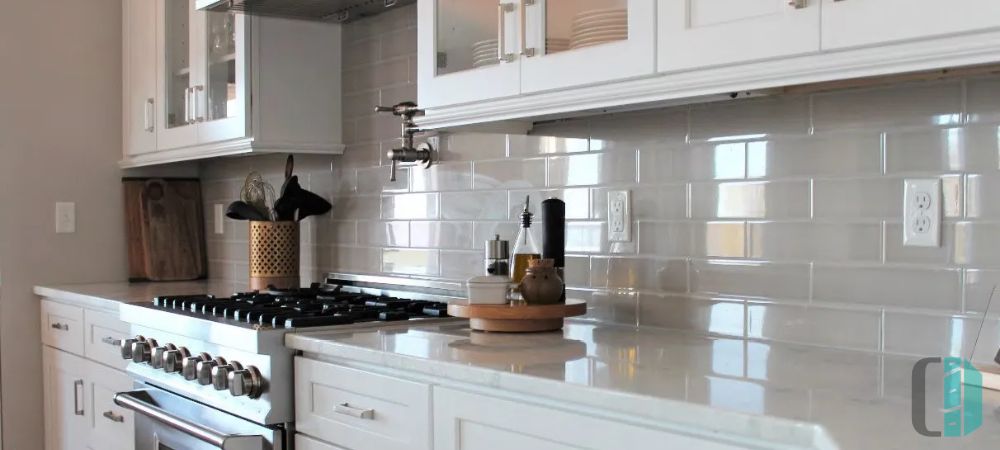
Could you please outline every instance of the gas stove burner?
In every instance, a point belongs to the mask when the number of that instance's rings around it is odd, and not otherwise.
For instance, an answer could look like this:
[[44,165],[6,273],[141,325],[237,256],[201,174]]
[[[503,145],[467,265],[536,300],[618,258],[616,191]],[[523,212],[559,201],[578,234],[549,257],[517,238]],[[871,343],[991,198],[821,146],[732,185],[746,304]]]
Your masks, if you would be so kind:
[[265,293],[279,297],[316,297],[317,295],[328,294],[334,294],[340,290],[340,286],[330,286],[317,283],[313,283],[307,288],[277,288],[273,286],[269,286]]

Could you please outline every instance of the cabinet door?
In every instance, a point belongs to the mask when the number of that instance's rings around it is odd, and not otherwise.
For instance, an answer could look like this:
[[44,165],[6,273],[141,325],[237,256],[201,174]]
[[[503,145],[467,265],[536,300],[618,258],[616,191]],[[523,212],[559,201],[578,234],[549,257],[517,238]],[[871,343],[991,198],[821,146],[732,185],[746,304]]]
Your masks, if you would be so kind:
[[195,48],[192,41],[192,15],[194,0],[156,0],[157,8],[157,53],[158,67],[157,86],[159,104],[156,108],[157,148],[163,150],[196,145],[198,138],[194,108],[193,70],[195,63]]
[[246,69],[248,38],[247,27],[249,16],[228,12],[211,12],[192,9],[191,16],[193,43],[192,85],[193,89],[193,115],[198,127],[198,144],[214,143],[247,136],[247,108],[249,96]]
[[672,71],[816,52],[820,51],[820,0],[658,0],[658,66],[660,71]]
[[629,78],[651,74],[656,71],[655,58],[656,24],[654,0],[521,0],[518,7],[524,9],[523,47],[519,50],[523,55],[521,93],[528,93]]
[[822,43],[824,49],[837,49],[966,32],[1000,28],[1000,2],[993,0],[962,0],[942,1],[920,0],[890,0],[868,1],[846,0],[823,0]]
[[138,155],[156,150],[155,98],[156,92],[156,3],[148,0],[124,0],[123,50],[125,86],[123,112],[125,119],[124,124],[126,155]]
[[45,450],[77,450],[88,439],[89,431],[88,399],[86,393],[86,378],[87,365],[84,359],[46,346],[43,350],[43,374],[45,409]]
[[519,12],[516,0],[429,0],[418,2],[418,94],[420,107],[433,107],[466,103],[482,100],[514,96],[520,92],[520,57],[518,50]]
[[655,448],[717,450],[741,448],[739,446],[684,434],[642,427],[559,410],[454,390],[435,387],[433,395],[434,450],[479,450],[502,449],[536,450],[605,449],[611,450],[649,448],[655,442]]
[[87,394],[90,399],[88,411],[90,418],[90,447],[106,450],[134,450],[135,446],[133,412],[114,404],[114,397],[117,393],[131,390],[133,385],[132,380],[123,372],[111,369],[92,361],[87,361]]

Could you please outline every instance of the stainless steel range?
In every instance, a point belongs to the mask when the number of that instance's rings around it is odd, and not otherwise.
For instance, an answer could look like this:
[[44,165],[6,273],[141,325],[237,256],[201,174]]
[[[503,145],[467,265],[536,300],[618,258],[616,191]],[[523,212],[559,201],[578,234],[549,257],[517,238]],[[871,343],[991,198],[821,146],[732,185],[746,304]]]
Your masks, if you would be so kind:
[[329,274],[325,283],[302,289],[237,293],[230,297],[194,296],[159,296],[147,304],[121,305],[120,318],[131,325],[132,336],[122,339],[121,357],[131,360],[127,370],[136,381],[136,390],[117,394],[115,402],[136,412],[136,449],[141,450],[219,449],[290,450],[294,429],[293,352],[284,346],[284,335],[290,331],[321,330],[336,327],[374,327],[386,322],[409,320],[447,320],[447,302],[464,297],[461,284],[417,279]]

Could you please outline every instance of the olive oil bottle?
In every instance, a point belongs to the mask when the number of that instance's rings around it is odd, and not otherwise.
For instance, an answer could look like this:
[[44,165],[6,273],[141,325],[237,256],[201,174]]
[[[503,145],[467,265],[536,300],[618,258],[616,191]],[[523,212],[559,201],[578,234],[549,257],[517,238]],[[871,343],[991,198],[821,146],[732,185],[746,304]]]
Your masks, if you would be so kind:
[[531,233],[531,228],[533,215],[530,211],[530,196],[528,196],[525,202],[524,209],[521,215],[521,228],[515,243],[513,253],[513,268],[511,272],[512,282],[516,285],[520,283],[524,276],[531,260],[537,259],[541,259],[541,253]]

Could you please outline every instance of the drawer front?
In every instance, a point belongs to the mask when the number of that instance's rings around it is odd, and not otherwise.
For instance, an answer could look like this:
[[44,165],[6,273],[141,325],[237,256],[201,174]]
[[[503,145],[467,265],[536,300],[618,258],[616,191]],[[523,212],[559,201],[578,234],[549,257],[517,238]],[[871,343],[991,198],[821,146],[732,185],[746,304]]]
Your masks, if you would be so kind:
[[129,410],[120,407],[114,403],[115,393],[132,390],[132,382],[126,373],[111,369],[91,361],[88,365],[90,396],[92,400],[91,413],[92,424],[91,445],[95,448],[110,450],[134,450],[134,426],[133,413]]
[[298,357],[295,362],[296,427],[298,431],[334,444],[356,450],[417,450],[430,448],[430,385],[422,384]]
[[345,450],[345,449],[320,441],[308,437],[302,434],[295,434],[295,446],[296,450]]
[[129,327],[127,323],[121,321],[113,314],[88,310],[84,312],[85,324],[85,357],[111,367],[124,370],[127,365],[127,361],[122,359],[119,346],[120,340],[129,335]]
[[46,345],[66,351],[80,356],[84,355],[84,331],[83,308],[59,303],[49,300],[42,300],[41,308],[42,342]]
[[434,408],[433,420],[435,424],[434,450],[483,450],[501,448],[514,448],[522,450],[567,450],[574,449],[609,450],[650,448],[650,443],[656,442],[655,448],[664,448],[716,450],[744,448],[734,444],[710,440],[703,437],[651,428],[507,400],[479,394],[474,394],[435,386],[433,402]]

